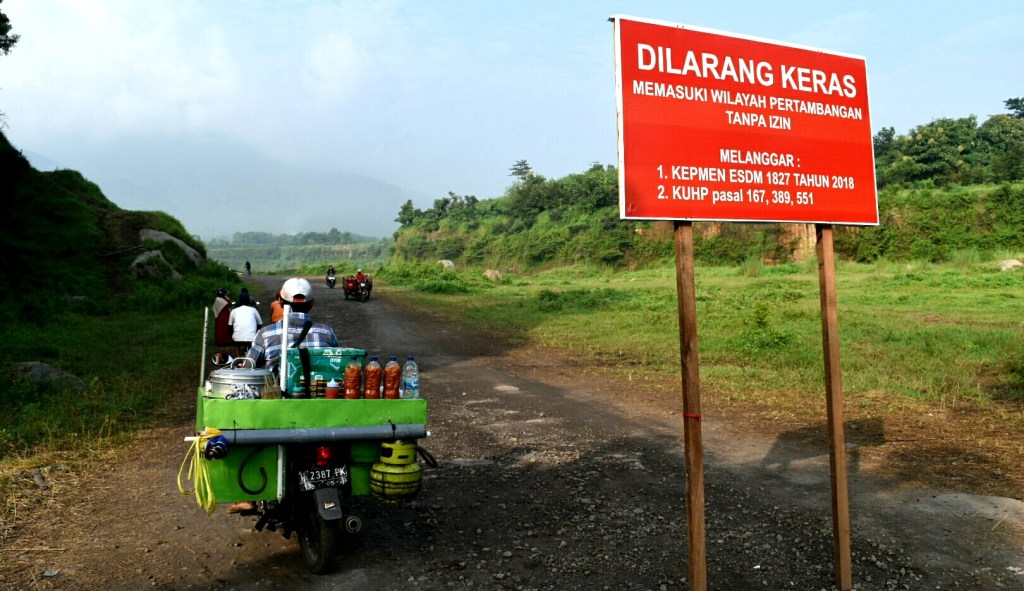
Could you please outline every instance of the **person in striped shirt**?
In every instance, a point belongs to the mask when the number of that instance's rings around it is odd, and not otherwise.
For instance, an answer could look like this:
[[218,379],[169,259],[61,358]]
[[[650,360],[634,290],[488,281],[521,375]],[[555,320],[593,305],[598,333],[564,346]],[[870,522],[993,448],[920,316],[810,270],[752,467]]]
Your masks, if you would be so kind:
[[[284,282],[280,292],[280,297],[283,304],[290,305],[292,309],[288,319],[288,347],[292,346],[303,331],[305,323],[310,320],[309,311],[313,307],[312,286],[306,279],[295,277]],[[252,360],[256,366],[276,370],[281,354],[283,319],[258,330],[246,357]],[[339,347],[339,342],[332,328],[320,323],[313,323],[299,346],[305,348]]]

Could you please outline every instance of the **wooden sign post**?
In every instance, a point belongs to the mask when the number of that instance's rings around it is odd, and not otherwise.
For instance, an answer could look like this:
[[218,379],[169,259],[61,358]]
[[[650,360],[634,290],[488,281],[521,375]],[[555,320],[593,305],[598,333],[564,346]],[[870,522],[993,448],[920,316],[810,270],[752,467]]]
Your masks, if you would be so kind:
[[878,225],[878,212],[865,64],[862,57],[685,25],[614,15],[618,133],[620,218],[635,220],[674,220],[684,424],[690,590],[704,591],[707,587],[703,463],[692,221],[812,223],[816,224],[831,472],[836,585],[841,591],[852,590],[850,531],[832,235],[832,224]]
[[677,295],[678,302],[684,424],[688,541],[689,554],[688,569],[690,590],[703,590],[707,589],[706,565],[703,459],[698,346],[692,227],[692,223],[677,221],[674,225]]
[[816,228],[816,250],[818,263],[825,379],[826,406],[829,443],[833,522],[834,556],[836,568],[836,587],[842,591],[852,590],[852,577],[849,503],[842,396],[835,272],[832,233],[832,225],[818,224]]

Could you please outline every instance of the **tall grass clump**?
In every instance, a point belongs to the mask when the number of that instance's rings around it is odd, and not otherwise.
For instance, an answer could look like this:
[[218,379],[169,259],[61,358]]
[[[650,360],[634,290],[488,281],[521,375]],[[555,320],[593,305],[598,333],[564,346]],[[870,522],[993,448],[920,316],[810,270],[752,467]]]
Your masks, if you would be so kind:
[[980,265],[983,261],[987,260],[989,255],[977,248],[969,247],[970,248],[959,249],[951,253],[950,258],[950,263],[954,266],[960,268],[968,268]]
[[617,302],[623,301],[623,294],[618,290],[604,288],[606,289],[579,289],[559,290],[543,289],[537,295],[538,308],[542,311],[549,312],[572,310],[590,311],[613,308]]
[[771,323],[772,309],[769,302],[761,300],[754,303],[749,318],[744,321],[744,328],[739,338],[739,349],[747,355],[754,356],[769,353],[778,353],[794,339],[792,333],[778,328]]
[[764,269],[764,265],[760,255],[750,255],[741,262],[739,270],[745,276],[755,278],[760,276]]

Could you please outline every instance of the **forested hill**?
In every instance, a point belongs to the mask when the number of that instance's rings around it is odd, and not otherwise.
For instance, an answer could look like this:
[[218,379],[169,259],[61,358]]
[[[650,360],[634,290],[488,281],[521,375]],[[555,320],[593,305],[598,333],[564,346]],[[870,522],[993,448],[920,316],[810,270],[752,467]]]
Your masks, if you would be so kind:
[[[994,115],[979,125],[975,116],[938,119],[898,136],[892,128],[884,128],[874,137],[881,226],[862,228],[838,228],[835,239],[838,256],[867,262],[879,258],[945,260],[964,250],[992,253],[1024,250],[1024,99],[1010,99],[1005,102],[1010,114]],[[432,207],[421,211],[408,200],[399,211],[395,248],[397,260],[451,260],[463,266],[524,269],[582,263],[619,267],[648,264],[672,257],[671,228],[666,224],[619,220],[616,168],[596,163],[583,172],[552,180],[534,172],[524,159],[509,169],[515,181],[502,197],[483,200],[453,193],[435,200]],[[801,232],[791,224],[697,224],[695,243],[698,258],[707,263],[735,263],[753,258],[778,262],[790,259],[799,251]]]
[[[208,302],[217,287],[238,281],[225,267],[205,261],[203,245],[189,234],[178,220],[162,212],[124,211],[106,198],[99,187],[74,170],[37,171],[0,131],[0,201],[4,210],[0,218],[0,245],[5,259],[0,267],[0,323],[15,318],[31,322],[42,321],[44,316],[71,307],[91,313],[103,313],[111,308],[166,309]],[[149,254],[146,264],[134,265],[141,255]]]
[[396,235],[396,251],[399,257],[411,259],[449,259],[467,264],[528,266],[541,263],[583,261],[614,264],[621,260],[624,252],[634,248],[633,226],[618,221],[617,171],[614,167],[595,164],[584,172],[552,181],[532,172],[524,160],[513,171],[518,180],[503,197],[485,200],[454,194],[435,200],[433,207],[424,211],[414,208],[409,201],[402,206],[397,219],[401,226]]

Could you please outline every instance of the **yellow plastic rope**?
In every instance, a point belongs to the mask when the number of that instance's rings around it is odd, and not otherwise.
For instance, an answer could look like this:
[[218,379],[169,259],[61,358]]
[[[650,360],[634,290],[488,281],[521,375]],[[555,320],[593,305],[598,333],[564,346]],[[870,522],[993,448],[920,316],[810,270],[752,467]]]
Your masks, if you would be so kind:
[[220,430],[208,426],[204,431],[197,436],[185,457],[179,470],[178,479],[179,492],[186,495],[190,494],[182,484],[182,475],[185,469],[185,465],[191,457],[187,479],[193,482],[193,489],[198,505],[210,515],[214,512],[217,502],[210,483],[208,462],[203,454],[207,441],[211,438],[221,434]]

